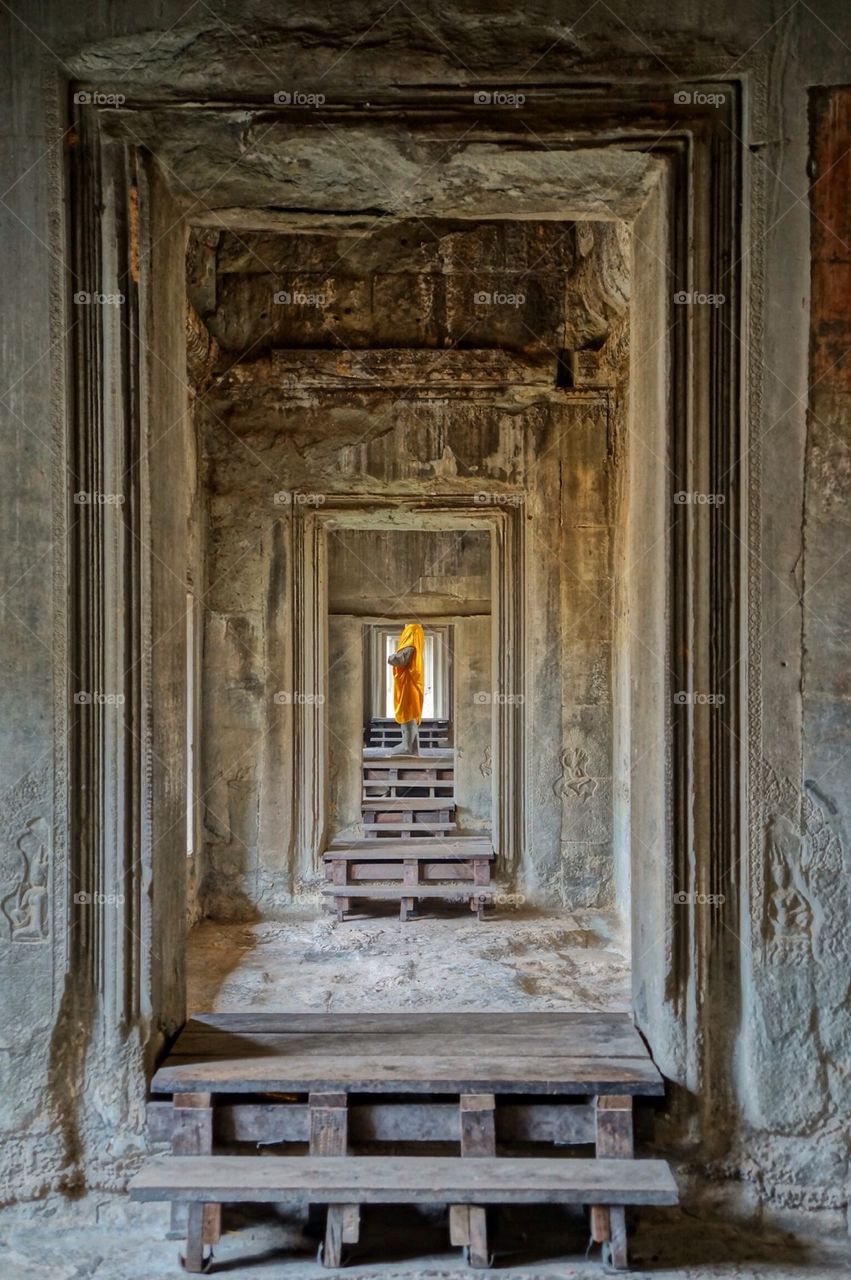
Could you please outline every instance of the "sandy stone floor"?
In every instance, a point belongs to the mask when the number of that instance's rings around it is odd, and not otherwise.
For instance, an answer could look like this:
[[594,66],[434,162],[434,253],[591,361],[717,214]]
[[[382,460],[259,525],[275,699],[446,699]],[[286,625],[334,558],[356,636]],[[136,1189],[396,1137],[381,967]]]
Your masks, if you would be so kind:
[[[595,911],[560,915],[506,910],[483,922],[441,904],[403,926],[391,907],[339,924],[327,915],[297,910],[280,921],[232,925],[204,923],[193,931],[189,951],[190,1010],[223,1010],[248,1008],[355,1009],[475,1008],[589,1010],[629,1009],[629,973],[624,944],[611,917]],[[316,1264],[316,1244],[299,1221],[259,1212],[236,1219],[232,1210],[210,1274],[230,1280],[326,1280],[335,1273],[353,1280],[497,1280],[598,1280],[610,1274],[596,1255],[586,1259],[587,1233],[584,1216],[545,1210],[501,1210],[493,1237],[494,1269],[472,1273],[449,1243],[445,1214],[404,1208],[366,1212],[361,1242],[354,1248],[344,1272],[330,1273]],[[178,1265],[178,1242],[166,1238],[168,1215],[165,1206],[132,1205],[120,1197],[90,1196],[77,1206],[44,1206],[30,1219],[0,1216],[0,1280],[158,1280],[185,1275]],[[806,1246],[781,1237],[755,1239],[747,1230],[674,1212],[644,1216],[633,1241],[633,1280],[847,1280],[851,1269],[842,1245]]]
[[244,1008],[344,1010],[439,1009],[494,1009],[628,1010],[630,997],[626,950],[613,918],[597,911],[558,915],[503,909],[484,922],[455,907],[436,904],[420,917],[403,924],[390,904],[338,924],[331,916],[297,911],[282,921],[232,925],[204,922],[191,934],[188,969],[190,1011],[220,1011]]

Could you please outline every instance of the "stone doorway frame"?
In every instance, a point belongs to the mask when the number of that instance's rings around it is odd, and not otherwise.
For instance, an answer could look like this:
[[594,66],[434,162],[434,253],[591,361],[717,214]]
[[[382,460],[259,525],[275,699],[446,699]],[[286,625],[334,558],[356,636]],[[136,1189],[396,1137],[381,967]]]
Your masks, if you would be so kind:
[[294,590],[293,615],[300,622],[295,634],[294,688],[322,697],[296,704],[293,738],[296,767],[293,791],[297,873],[307,881],[318,873],[328,837],[328,740],[324,703],[327,686],[328,624],[327,531],[331,528],[488,531],[491,549],[491,647],[494,692],[514,696],[511,701],[497,701],[492,709],[492,836],[501,874],[511,878],[520,861],[526,829],[524,605],[524,528],[522,494],[495,507],[484,507],[474,494],[425,494],[421,492],[384,495],[328,494],[319,508],[293,495]]
[[[542,148],[616,147],[651,152],[665,161],[669,177],[670,284],[672,292],[687,291],[726,273],[730,306],[725,317],[674,307],[670,332],[668,489],[725,493],[725,507],[678,514],[669,531],[668,689],[708,689],[725,700],[710,715],[699,709],[669,717],[664,769],[669,780],[660,891],[669,904],[674,894],[729,891],[724,924],[687,910],[668,910],[658,949],[635,975],[636,1015],[665,1070],[691,1090],[700,1089],[705,1107],[728,1094],[726,1075],[735,1037],[745,876],[738,870],[747,850],[748,763],[759,759],[759,720],[758,663],[759,565],[745,558],[748,531],[757,529],[759,466],[753,451],[744,470],[743,396],[758,415],[760,389],[741,337],[747,323],[759,335],[760,258],[742,259],[742,228],[753,224],[742,181],[745,86],[719,60],[716,73],[704,69],[690,79],[576,80],[544,88],[534,130]],[[70,613],[65,667],[87,688],[125,691],[124,730],[101,718],[71,725],[61,767],[70,773],[69,879],[100,893],[122,893],[125,905],[98,926],[72,907],[67,962],[102,1012],[101,1025],[114,1030],[151,1018],[151,1045],[179,1016],[179,1008],[160,1008],[150,959],[159,928],[147,898],[157,820],[150,746],[150,687],[144,659],[151,621],[150,565],[144,549],[152,508],[144,471],[144,369],[138,341],[139,297],[132,297],[126,327],[92,306],[74,327],[69,344],[72,397],[68,445],[75,486],[108,493],[127,489],[123,523],[107,530],[97,509],[81,510],[69,534]],[[72,269],[62,283],[65,314],[72,289],[114,293],[120,267],[147,217],[144,160],[137,149],[106,138],[95,106],[75,107],[76,144],[71,156],[69,213]],[[474,110],[469,89],[392,87],[385,108],[402,127],[421,128],[431,119],[462,134]],[[375,120],[382,92],[367,111],[355,92],[335,124]],[[538,144],[506,118],[483,140],[493,146],[511,137],[531,149]],[[692,104],[686,112],[674,98],[684,85],[697,99],[724,95],[724,106]],[[749,285],[757,319],[745,309],[745,272],[755,277]],[[177,92],[162,101],[191,108],[193,97]],[[117,598],[128,606],[119,618],[110,604]],[[151,287],[142,262],[140,293]],[[765,216],[757,192],[755,218]],[[743,621],[750,596],[749,632]]]

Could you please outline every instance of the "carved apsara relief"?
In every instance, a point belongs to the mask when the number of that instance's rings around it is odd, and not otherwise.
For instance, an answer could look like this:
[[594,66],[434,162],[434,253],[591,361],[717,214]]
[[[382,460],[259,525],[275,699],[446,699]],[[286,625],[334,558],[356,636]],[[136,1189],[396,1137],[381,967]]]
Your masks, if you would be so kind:
[[831,895],[841,891],[843,856],[840,840],[829,824],[822,806],[786,778],[781,778],[766,764],[763,773],[765,813],[761,854],[753,875],[751,889],[754,935],[765,963],[804,964],[811,959],[824,960],[822,941],[826,907]]
[[51,928],[51,879],[52,829],[44,814],[48,811],[45,778],[41,773],[31,773],[22,778],[6,795],[0,808],[0,939],[16,943],[37,943],[49,940]]
[[582,747],[563,750],[560,757],[561,771],[554,784],[553,791],[557,798],[572,796],[579,798],[583,802],[590,800],[595,794],[598,788],[598,779],[588,773],[589,755]]

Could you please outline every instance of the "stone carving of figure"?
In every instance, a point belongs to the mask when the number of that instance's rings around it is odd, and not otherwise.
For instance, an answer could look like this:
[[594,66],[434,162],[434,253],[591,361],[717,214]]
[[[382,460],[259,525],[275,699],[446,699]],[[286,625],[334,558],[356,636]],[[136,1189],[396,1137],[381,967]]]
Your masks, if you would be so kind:
[[387,660],[393,669],[395,718],[402,728],[402,743],[390,753],[394,755],[419,754],[418,726],[421,720],[424,696],[424,631],[419,623],[406,623],[397,642],[396,650]]
[[11,941],[42,941],[48,937],[48,904],[47,900],[49,865],[47,830],[43,819],[37,818],[28,823],[26,829],[16,842],[21,859],[21,870],[16,888],[2,900],[2,910],[10,926]]
[[811,933],[812,913],[801,869],[801,835],[791,820],[783,815],[774,815],[769,822],[766,833],[766,905],[768,937],[770,941],[781,943],[787,940],[808,939]]

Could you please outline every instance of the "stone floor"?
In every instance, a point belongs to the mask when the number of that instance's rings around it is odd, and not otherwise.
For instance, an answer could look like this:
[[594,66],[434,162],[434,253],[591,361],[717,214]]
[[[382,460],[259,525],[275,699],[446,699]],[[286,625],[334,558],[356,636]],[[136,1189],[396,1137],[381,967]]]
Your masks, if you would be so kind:
[[457,907],[433,904],[417,918],[402,925],[395,907],[381,904],[340,924],[329,915],[297,911],[281,921],[245,924],[203,923],[191,932],[188,972],[190,1010],[224,1011],[243,1008],[353,1010],[434,1008],[459,1010],[486,1007],[495,1009],[628,1010],[630,1002],[628,958],[614,918],[602,912],[549,913],[499,908],[484,922]]
[[[204,923],[193,931],[188,953],[191,1010],[261,1008],[343,1009],[474,1008],[592,1010],[629,1009],[629,974],[626,951],[613,918],[597,911],[557,915],[504,908],[484,922],[439,904],[403,926],[389,906],[341,923],[312,911],[296,911],[279,921],[247,924]],[[343,1274],[353,1280],[454,1280],[503,1276],[510,1280],[596,1280],[610,1274],[597,1257],[585,1258],[587,1235],[584,1216],[545,1210],[502,1210],[493,1239],[495,1269],[470,1273],[457,1250],[449,1248],[445,1215],[402,1208],[365,1214],[363,1236]],[[0,1216],[0,1280],[157,1280],[184,1275],[178,1264],[178,1243],[166,1238],[168,1215],[164,1205],[130,1205],[122,1197],[90,1195],[77,1206],[44,1204],[28,1219]],[[817,1280],[851,1275],[842,1244],[803,1245],[790,1237],[757,1235],[746,1228],[672,1211],[655,1216],[645,1213],[633,1241],[633,1280]],[[299,1222],[260,1213],[237,1220],[232,1210],[210,1274],[233,1280],[327,1280],[330,1274],[315,1262],[316,1243]]]

